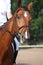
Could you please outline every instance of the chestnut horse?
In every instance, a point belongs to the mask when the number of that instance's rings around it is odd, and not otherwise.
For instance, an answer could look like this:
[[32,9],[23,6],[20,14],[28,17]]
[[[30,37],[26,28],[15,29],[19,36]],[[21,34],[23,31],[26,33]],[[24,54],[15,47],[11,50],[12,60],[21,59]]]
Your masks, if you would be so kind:
[[[0,27],[0,65],[12,65],[13,63],[14,51],[13,52],[12,42],[17,33],[24,33],[26,29],[27,30],[28,30],[27,27],[28,29],[28,24],[26,24],[30,22],[28,22],[29,20],[29,11],[28,13],[29,8],[29,5],[27,8],[28,10],[25,10],[26,9],[21,7],[17,9],[17,10],[12,17],[13,18],[10,18],[8,22],[3,25],[4,26]],[[30,19],[31,19],[31,18],[30,17]]]

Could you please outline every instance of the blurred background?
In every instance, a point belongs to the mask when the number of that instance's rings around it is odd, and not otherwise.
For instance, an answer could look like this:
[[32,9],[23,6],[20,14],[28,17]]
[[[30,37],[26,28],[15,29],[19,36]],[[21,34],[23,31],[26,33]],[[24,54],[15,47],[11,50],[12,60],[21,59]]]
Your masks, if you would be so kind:
[[[23,37],[23,43],[19,42],[22,43],[19,45],[24,45],[24,43],[27,45],[43,45],[43,0],[22,0],[22,6],[26,6],[31,2],[33,2],[33,7],[30,12],[31,16],[32,16],[32,20],[30,22],[30,38],[29,39],[25,39],[25,41]],[[18,3],[18,0],[11,0],[12,7],[11,5],[12,14],[17,10],[18,6],[17,7]],[[17,37],[20,42],[20,36],[17,36]]]

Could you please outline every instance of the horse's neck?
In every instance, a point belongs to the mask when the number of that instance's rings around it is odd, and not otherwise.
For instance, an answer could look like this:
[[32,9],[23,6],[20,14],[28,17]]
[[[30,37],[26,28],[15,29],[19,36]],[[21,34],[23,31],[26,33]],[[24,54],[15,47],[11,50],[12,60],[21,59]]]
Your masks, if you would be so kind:
[[10,20],[6,23],[5,28],[6,29],[9,31],[12,31],[12,28],[14,23],[12,19],[13,18],[9,19]]
[[[0,36],[1,34],[0,39],[0,64],[1,64],[3,57],[6,51],[7,51],[13,40],[13,38],[9,33],[2,30],[0,30]],[[12,31],[13,26],[13,22],[14,23],[12,19],[10,20],[9,21],[5,26],[5,29],[9,30],[7,31]],[[12,20],[12,21],[11,22],[11,20]]]
[[18,30],[18,26],[16,21],[14,17],[12,17],[5,26],[5,29],[9,31],[14,33]]

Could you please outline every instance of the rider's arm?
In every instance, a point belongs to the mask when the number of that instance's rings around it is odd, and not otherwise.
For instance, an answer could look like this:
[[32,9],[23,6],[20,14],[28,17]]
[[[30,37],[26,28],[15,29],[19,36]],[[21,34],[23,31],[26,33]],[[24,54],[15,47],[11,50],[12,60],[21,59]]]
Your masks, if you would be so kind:
[[11,9],[11,0],[7,0],[6,5],[7,3],[7,17],[9,20],[12,16]]

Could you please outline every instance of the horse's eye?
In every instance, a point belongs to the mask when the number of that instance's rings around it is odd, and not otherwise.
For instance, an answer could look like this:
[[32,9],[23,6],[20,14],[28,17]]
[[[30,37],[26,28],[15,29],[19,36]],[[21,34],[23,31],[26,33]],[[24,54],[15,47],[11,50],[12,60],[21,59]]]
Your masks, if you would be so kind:
[[20,17],[21,16],[17,15],[17,18],[20,19]]

